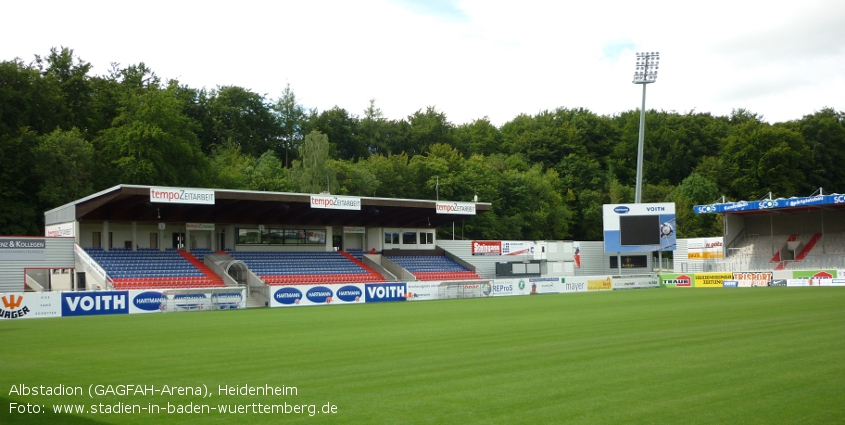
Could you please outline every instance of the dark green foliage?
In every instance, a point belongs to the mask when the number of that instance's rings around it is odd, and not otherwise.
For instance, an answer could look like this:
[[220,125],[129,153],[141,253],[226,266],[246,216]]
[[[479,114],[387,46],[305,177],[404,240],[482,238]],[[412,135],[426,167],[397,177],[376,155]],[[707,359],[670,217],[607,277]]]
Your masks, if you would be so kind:
[[[68,48],[55,48],[30,63],[16,59],[0,62],[0,234],[42,234],[43,212],[97,190],[123,183],[284,191],[327,186],[338,193],[369,196],[470,201],[475,198],[494,204],[491,212],[460,222],[465,238],[548,239],[600,240],[602,203],[633,202],[639,120],[637,109],[605,117],[582,108],[559,108],[532,115],[522,114],[498,127],[485,118],[455,126],[443,112],[430,105],[400,120],[387,120],[372,99],[359,117],[340,107],[306,111],[288,85],[276,100],[239,86],[220,85],[211,90],[191,88],[172,80],[164,81],[143,63],[122,66],[114,63],[105,75],[92,75],[92,67]],[[707,113],[646,111],[643,201],[648,202],[676,202],[680,236],[714,236],[722,232],[719,217],[694,215],[690,208],[726,196],[728,200],[757,199],[771,192],[776,196],[805,196],[822,188],[827,193],[845,191],[845,120],[843,112],[827,108],[791,122],[770,124],[754,113],[740,108],[721,118]],[[328,152],[315,162],[302,157],[305,135],[314,131],[327,138]],[[312,182],[304,185],[304,176],[322,176]]]

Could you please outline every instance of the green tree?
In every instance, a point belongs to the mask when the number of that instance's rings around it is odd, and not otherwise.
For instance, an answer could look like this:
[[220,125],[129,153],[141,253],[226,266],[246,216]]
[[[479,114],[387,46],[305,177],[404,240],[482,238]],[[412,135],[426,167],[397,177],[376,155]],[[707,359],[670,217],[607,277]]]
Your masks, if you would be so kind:
[[274,191],[294,191],[294,184],[286,177],[286,169],[285,169],[273,150],[268,150],[257,159],[253,168],[251,169],[249,185],[249,190]]
[[53,208],[84,197],[92,193],[94,188],[93,176],[95,152],[94,146],[83,138],[83,134],[78,129],[74,128],[67,131],[57,130],[47,135],[39,137],[37,145],[33,148],[34,174],[39,181],[38,198],[46,208]]
[[476,120],[471,123],[458,126],[455,130],[455,140],[456,145],[464,154],[468,156],[473,154],[490,155],[501,152],[501,146],[503,142],[503,137],[501,131],[492,124],[486,116],[484,118]]
[[231,141],[212,146],[212,153],[210,159],[210,170],[213,177],[213,184],[217,187],[228,189],[237,189],[244,190],[249,188],[249,170],[255,166],[255,159],[248,155],[243,154],[240,146]]
[[276,119],[269,105],[261,95],[237,86],[223,86],[212,92],[208,102],[208,110],[211,116],[214,143],[220,143],[231,140],[240,145],[244,153],[255,156],[259,156],[273,147],[279,137],[279,130]]
[[327,136],[314,130],[306,136],[299,150],[299,160],[294,161],[290,172],[292,184],[297,191],[303,193],[319,193],[328,189],[331,193],[336,193],[338,188],[335,169],[328,166],[329,152],[329,141]]
[[362,162],[364,166],[377,180],[379,184],[372,196],[391,198],[411,198],[411,193],[415,193],[419,190],[413,186],[413,181],[409,164],[409,159],[406,153],[401,154],[383,155],[373,155],[366,160]]
[[501,201],[494,207],[498,220],[499,227],[497,231],[501,238],[537,240],[546,239],[565,239],[570,237],[570,227],[575,216],[566,204],[572,201],[568,192],[563,192],[560,179],[556,171],[552,170],[543,171],[541,164],[536,164],[525,172],[510,169],[501,174],[499,188],[499,194]]
[[373,196],[381,185],[378,179],[367,169],[366,165],[363,161],[355,163],[349,160],[330,160],[328,165],[335,170],[339,186],[338,194],[361,196]]
[[305,119],[305,111],[303,107],[297,103],[296,97],[289,84],[287,84],[281,96],[274,105],[274,109],[277,115],[277,120],[279,128],[279,137],[275,146],[275,150],[278,156],[284,158],[284,166],[289,168],[291,161],[291,154],[298,149],[300,143],[303,137],[303,131],[302,127]]
[[741,124],[734,126],[726,140],[721,154],[721,158],[731,194],[741,199],[759,198],[770,191],[776,196],[795,196],[805,178],[804,170],[811,157],[810,152],[801,134],[784,126],[774,126],[754,120],[747,120]]
[[466,199],[457,199],[460,193],[472,193],[470,188],[459,188],[456,181],[457,175],[462,171],[465,160],[458,150],[448,145],[439,143],[428,146],[427,155],[415,155],[410,161],[410,171],[413,177],[417,189],[413,196],[424,199],[435,199],[438,195],[440,199],[457,200],[472,200],[471,196]]
[[787,124],[789,128],[799,131],[805,140],[810,151],[812,166],[807,169],[807,184],[803,192],[815,190],[820,187],[826,188],[830,191],[842,190],[845,186],[845,135],[845,113],[836,111],[831,108],[825,108],[811,115],[807,115],[797,122]]
[[86,134],[91,135],[92,125],[92,90],[90,86],[88,73],[93,66],[79,58],[74,58],[72,49],[66,48],[58,49],[54,47],[46,58],[36,57],[36,62],[41,66],[47,65],[43,72],[43,77],[48,83],[56,88],[61,98],[57,112],[60,127],[66,130],[76,128]]
[[425,153],[431,145],[441,143],[439,144],[454,145],[454,126],[448,120],[445,113],[438,111],[434,106],[428,106],[425,111],[419,110],[412,115],[408,117],[408,129],[407,138],[401,146],[401,151],[408,153],[409,157]]
[[59,87],[49,80],[42,77],[40,68],[32,64],[24,64],[22,60],[17,60],[0,62],[0,137],[16,138],[24,131],[32,131],[36,134],[44,134],[53,130],[62,124],[61,111],[63,107]]
[[380,153],[384,154],[388,153],[387,147],[388,143],[386,138],[387,134],[386,128],[387,120],[385,119],[381,110],[375,106],[375,99],[370,99],[368,107],[365,109],[363,118],[360,121],[360,129],[358,136],[360,143],[362,143],[368,154]]
[[184,106],[175,95],[175,84],[163,89],[154,86],[131,95],[121,109],[120,115],[115,119],[113,127],[103,132],[96,141],[112,181],[128,184],[189,185],[202,185],[207,178],[208,160],[202,153],[195,133],[196,123],[183,114]]
[[694,214],[694,206],[712,204],[719,196],[719,190],[715,183],[696,173],[692,173],[678,186],[672,196],[672,200],[676,206],[676,213],[677,233],[679,237],[687,238],[717,236],[722,234],[722,222],[718,214]]
[[38,141],[36,132],[25,130],[18,135],[0,135],[0,188],[0,234],[9,235],[34,235],[43,234],[43,208],[41,204],[34,201],[33,191],[38,187],[38,182],[35,176],[31,171],[34,166],[34,160],[32,152]]
[[355,160],[368,157],[369,153],[364,142],[358,135],[359,122],[356,117],[350,116],[346,110],[336,106],[328,110],[324,111],[318,115],[313,115],[308,121],[305,127],[308,131],[317,131],[326,135],[330,141],[330,157]]

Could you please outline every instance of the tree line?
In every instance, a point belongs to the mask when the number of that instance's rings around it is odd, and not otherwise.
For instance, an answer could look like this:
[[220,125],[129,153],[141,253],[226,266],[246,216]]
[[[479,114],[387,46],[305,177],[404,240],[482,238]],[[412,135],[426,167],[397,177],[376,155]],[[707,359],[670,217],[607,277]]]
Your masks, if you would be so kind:
[[[175,80],[163,80],[143,63],[125,66],[114,63],[105,75],[92,75],[91,66],[67,48],[53,48],[48,55],[26,62],[18,58],[0,63],[0,234],[43,235],[43,212],[117,184],[134,184],[316,193],[325,190],[344,195],[431,199],[470,201],[475,198],[493,204],[493,211],[462,221],[460,238],[527,240],[542,239],[602,240],[602,204],[633,202],[636,167],[639,110],[601,116],[583,108],[546,110],[533,115],[522,114],[498,127],[484,117],[462,125],[450,122],[445,113],[430,105],[402,119],[388,119],[372,99],[359,115],[338,107],[321,111],[302,107],[289,85],[276,98],[241,87],[192,88]],[[728,116],[648,110],[646,116],[643,202],[676,202],[679,237],[721,235],[721,223],[715,215],[693,215],[692,206],[722,199],[739,200],[810,195],[822,186],[826,192],[845,191],[845,113],[826,108],[792,121],[771,124],[748,110],[736,109]],[[440,229],[441,237],[451,237],[452,226]]]

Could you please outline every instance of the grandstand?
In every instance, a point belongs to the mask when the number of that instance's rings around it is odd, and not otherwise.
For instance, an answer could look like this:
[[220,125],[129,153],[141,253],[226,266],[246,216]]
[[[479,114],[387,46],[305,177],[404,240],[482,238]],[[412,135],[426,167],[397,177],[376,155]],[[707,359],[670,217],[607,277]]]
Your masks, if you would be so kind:
[[89,256],[97,262],[106,272],[113,287],[120,290],[137,289],[158,289],[188,287],[199,288],[224,286],[222,279],[193,256],[182,250],[168,249],[164,251],[146,248],[134,250],[120,248],[106,249],[89,247],[85,249]]
[[818,195],[805,198],[769,199],[695,206],[695,214],[722,213],[725,219],[724,249],[724,259],[713,263],[711,269],[715,271],[746,270],[751,271],[762,270],[777,271],[781,270],[836,269],[845,269],[845,198],[845,194],[822,195],[820,190]]
[[236,251],[230,250],[226,253],[234,259],[242,261],[253,273],[266,283],[272,285],[288,285],[322,283],[363,283],[384,282],[384,278],[379,273],[365,265],[358,259],[348,253],[335,251],[325,252],[301,251]]
[[[24,251],[0,267],[0,292],[49,291],[54,287],[74,291],[99,290],[154,290],[187,288],[248,287],[250,293],[270,294],[268,286],[330,284],[365,284],[417,279],[409,273],[398,276],[382,266],[381,251],[434,251],[437,247],[435,228],[492,210],[491,203],[345,196],[276,192],[262,192],[200,188],[117,185],[45,212],[45,241],[34,237],[32,244],[46,247],[46,251],[34,249]],[[418,270],[421,279],[434,272],[454,278],[459,270],[445,269]],[[66,273],[65,280],[48,278],[56,272]]]
[[416,279],[426,281],[451,280],[477,280],[481,279],[475,272],[460,264],[445,255],[388,255],[385,258],[401,267],[411,273]]

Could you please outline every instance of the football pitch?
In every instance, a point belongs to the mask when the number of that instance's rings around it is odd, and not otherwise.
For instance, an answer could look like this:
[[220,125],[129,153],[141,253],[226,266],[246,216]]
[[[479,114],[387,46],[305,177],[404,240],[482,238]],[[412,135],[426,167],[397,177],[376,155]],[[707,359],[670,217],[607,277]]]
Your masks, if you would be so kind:
[[0,424],[337,423],[360,424],[541,424],[720,423],[724,424],[835,423],[845,422],[845,288],[663,289],[313,307],[0,321]]

